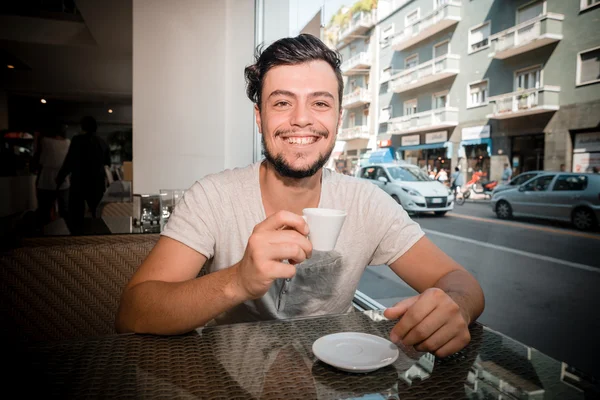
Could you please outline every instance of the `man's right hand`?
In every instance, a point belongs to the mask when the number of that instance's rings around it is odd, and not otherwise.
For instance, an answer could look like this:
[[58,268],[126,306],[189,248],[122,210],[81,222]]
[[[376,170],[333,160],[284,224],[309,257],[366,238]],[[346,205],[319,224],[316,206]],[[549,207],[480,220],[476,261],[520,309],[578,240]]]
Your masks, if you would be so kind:
[[[308,232],[308,226],[301,216],[287,211],[281,211],[272,215],[256,226],[249,240],[242,260],[234,266],[238,280],[239,287],[247,298],[254,299],[262,297],[269,289],[275,279],[290,278],[296,274],[296,268],[293,264],[301,263],[312,255],[312,245],[306,236]],[[290,264],[283,261],[288,259]]]

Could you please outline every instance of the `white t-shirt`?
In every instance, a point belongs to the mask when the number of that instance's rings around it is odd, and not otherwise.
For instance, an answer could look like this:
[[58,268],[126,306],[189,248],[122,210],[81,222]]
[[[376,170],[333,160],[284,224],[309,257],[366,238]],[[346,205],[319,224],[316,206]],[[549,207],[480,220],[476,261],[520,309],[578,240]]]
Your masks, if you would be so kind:
[[[314,251],[312,258],[298,265],[296,274],[291,280],[277,279],[265,296],[257,300],[245,302],[216,318],[216,323],[244,322],[348,312],[352,307],[352,300],[363,272],[368,265],[390,265],[402,255],[424,235],[423,231],[392,198],[377,186],[369,182],[324,169],[319,207],[346,210],[347,216],[335,248],[332,252]],[[266,218],[261,196],[259,180],[260,161],[245,168],[238,168],[207,176],[195,183],[178,203],[162,234],[178,241],[196,250],[208,258],[204,268],[209,273],[230,267],[242,259],[248,240],[255,226]]]

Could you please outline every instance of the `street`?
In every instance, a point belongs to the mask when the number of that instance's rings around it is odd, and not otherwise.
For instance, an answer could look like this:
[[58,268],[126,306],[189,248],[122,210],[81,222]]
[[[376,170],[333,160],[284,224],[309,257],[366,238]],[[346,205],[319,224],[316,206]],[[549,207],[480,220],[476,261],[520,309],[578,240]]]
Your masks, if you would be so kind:
[[[486,309],[478,321],[550,356],[563,361],[584,372],[600,378],[600,367],[594,357],[600,354],[599,334],[600,330],[600,259],[599,254],[600,234],[579,232],[564,224],[530,220],[499,221],[487,203],[466,203],[441,218],[431,215],[413,216],[433,242],[474,275],[482,286],[486,300]],[[404,283],[386,266],[369,266],[358,289],[385,306],[391,306],[402,298],[416,294],[414,290]]]

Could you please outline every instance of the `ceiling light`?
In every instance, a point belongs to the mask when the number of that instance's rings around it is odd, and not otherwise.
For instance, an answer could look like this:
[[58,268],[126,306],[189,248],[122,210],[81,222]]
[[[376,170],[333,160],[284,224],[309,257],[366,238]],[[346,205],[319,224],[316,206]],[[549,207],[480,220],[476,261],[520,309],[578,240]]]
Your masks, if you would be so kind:
[[16,67],[14,65],[8,64],[7,67],[9,69],[13,69]]
[[112,109],[108,109],[108,113],[111,113],[112,115],[113,111]]
[[42,98],[41,100],[40,100],[42,104],[46,104],[48,102],[46,100]]

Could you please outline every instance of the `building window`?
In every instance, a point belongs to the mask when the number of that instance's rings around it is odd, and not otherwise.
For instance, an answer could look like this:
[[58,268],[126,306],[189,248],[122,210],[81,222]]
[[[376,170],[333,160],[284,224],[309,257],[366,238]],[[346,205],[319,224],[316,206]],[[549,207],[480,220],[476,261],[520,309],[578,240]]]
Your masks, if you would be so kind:
[[389,121],[392,115],[392,106],[386,106],[388,107],[383,107],[380,112],[379,122],[382,123]]
[[488,100],[488,84],[489,84],[488,80],[484,80],[486,81],[482,81],[470,84],[469,85],[468,102],[468,106],[471,107],[479,106],[487,104]]
[[448,107],[448,90],[443,92],[433,94],[433,108],[436,109]]
[[527,69],[516,72],[515,77],[515,90],[517,91],[531,89],[536,89],[541,87],[541,67],[533,67]]
[[410,99],[412,100],[405,101],[404,104],[404,116],[407,116],[412,115],[417,113],[417,99]]
[[433,52],[433,58],[436,59],[439,57],[449,54],[449,41],[447,40],[445,41],[434,45]]
[[387,81],[391,78],[392,72],[392,67],[390,66],[383,69],[380,78],[380,80],[382,83]]
[[585,10],[592,7],[599,5],[600,5],[600,0],[580,0],[580,10]]
[[489,47],[489,39],[491,28],[491,23],[488,21],[470,29],[468,37],[469,49],[469,54]]
[[583,85],[600,82],[600,46],[595,48],[586,50],[579,53],[577,61],[577,85]]
[[352,128],[356,126],[356,117],[355,113],[350,113],[349,116],[349,128]]
[[544,1],[540,0],[532,3],[527,4],[517,10],[517,17],[516,19],[517,25],[535,18],[540,16],[544,14]]
[[394,24],[392,24],[382,30],[381,41],[381,47],[383,48],[389,45],[390,45],[394,35]]
[[405,59],[405,69],[408,69],[416,67],[418,64],[418,54],[415,54],[410,56]]
[[409,26],[413,24],[417,21],[419,20],[420,10],[418,9],[415,10],[409,13],[405,16],[405,26]]

